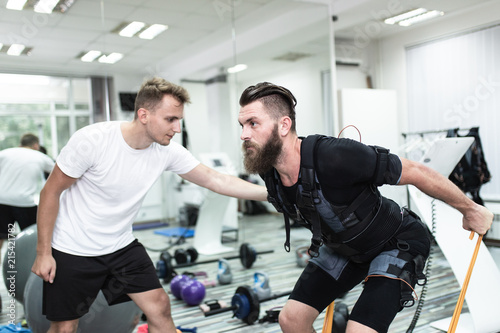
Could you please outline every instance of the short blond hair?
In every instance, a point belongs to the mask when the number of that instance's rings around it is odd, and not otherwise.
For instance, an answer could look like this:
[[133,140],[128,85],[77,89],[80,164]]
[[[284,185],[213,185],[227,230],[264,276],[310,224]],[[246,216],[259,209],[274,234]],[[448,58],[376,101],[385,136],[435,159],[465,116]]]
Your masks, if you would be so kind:
[[135,118],[138,118],[137,112],[140,108],[144,108],[154,112],[156,107],[162,100],[165,95],[169,95],[173,97],[182,104],[190,103],[190,96],[186,89],[178,85],[172,83],[160,77],[153,77],[153,78],[146,80],[142,85],[137,95],[134,108],[135,112]]

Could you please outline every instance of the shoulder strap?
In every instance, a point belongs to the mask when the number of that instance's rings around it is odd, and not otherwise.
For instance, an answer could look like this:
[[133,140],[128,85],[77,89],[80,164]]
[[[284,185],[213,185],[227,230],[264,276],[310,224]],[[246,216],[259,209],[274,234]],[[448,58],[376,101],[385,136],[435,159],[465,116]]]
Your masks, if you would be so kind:
[[286,252],[290,252],[290,219],[287,212],[283,207],[284,203],[279,197],[277,192],[277,188],[279,181],[277,178],[276,172],[274,168],[271,169],[260,177],[264,180],[268,193],[267,200],[273,205],[278,212],[283,214],[285,223],[286,239],[284,245]]
[[319,248],[322,244],[321,235],[321,223],[319,214],[316,209],[315,204],[319,203],[321,199],[319,197],[316,185],[316,179],[314,165],[315,152],[317,141],[323,136],[315,134],[317,135],[311,135],[303,139],[301,147],[301,183],[303,189],[301,193],[302,201],[306,209],[310,210],[312,212],[311,216],[312,234],[311,245],[308,251],[311,257],[317,257],[319,254]]

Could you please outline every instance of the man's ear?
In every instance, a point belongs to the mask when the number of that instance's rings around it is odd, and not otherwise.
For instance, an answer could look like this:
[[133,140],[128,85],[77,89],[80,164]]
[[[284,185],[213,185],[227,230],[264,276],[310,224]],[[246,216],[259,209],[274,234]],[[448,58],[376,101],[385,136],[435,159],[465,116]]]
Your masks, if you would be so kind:
[[147,109],[141,108],[138,111],[137,109],[138,119],[141,123],[145,123],[146,122],[149,115],[149,111]]
[[278,130],[279,128],[279,133],[283,136],[285,136],[290,131],[292,123],[292,122],[290,118],[291,117],[285,116],[280,119]]

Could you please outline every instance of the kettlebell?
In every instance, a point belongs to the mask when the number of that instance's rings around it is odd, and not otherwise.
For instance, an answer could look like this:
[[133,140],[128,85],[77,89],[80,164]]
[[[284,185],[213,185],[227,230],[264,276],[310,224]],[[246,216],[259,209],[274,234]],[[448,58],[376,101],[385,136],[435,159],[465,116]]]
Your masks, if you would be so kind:
[[310,256],[308,252],[309,247],[308,245],[306,246],[301,246],[296,249],[296,261],[298,266],[301,267],[306,267],[311,257]]
[[254,273],[254,284],[253,289],[257,296],[259,300],[261,300],[265,298],[270,297],[271,293],[271,289],[269,285],[269,278],[267,274],[259,271]]
[[218,262],[218,272],[217,277],[219,284],[223,285],[230,284],[232,281],[232,275],[230,267],[228,261],[225,259],[220,259]]

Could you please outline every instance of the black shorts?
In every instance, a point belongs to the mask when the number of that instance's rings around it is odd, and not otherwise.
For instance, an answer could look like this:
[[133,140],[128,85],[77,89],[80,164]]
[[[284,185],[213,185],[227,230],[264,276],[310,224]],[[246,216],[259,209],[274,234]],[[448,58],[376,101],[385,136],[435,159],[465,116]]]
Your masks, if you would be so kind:
[[68,254],[52,249],[52,253],[57,265],[56,275],[53,283],[43,282],[43,302],[42,313],[51,321],[62,321],[78,319],[87,313],[101,289],[109,305],[130,301],[128,293],[137,293],[162,288],[153,263],[141,243],[135,240],[124,248],[107,255],[92,257],[77,256]]
[[0,239],[7,239],[9,234],[8,230],[13,228],[15,221],[19,224],[21,231],[31,225],[36,223],[37,210],[37,206],[27,207],[19,207],[7,205],[0,204]]
[[[314,263],[314,260],[310,261],[302,273],[293,290],[290,298],[315,308],[321,313],[331,302],[363,281],[368,275],[372,275],[364,285],[363,291],[351,312],[349,319],[370,327],[378,332],[387,332],[389,326],[396,315],[401,309],[401,288],[402,282],[390,273],[394,265],[403,268],[410,259],[400,258],[401,250],[398,249],[396,242],[389,242],[380,254],[370,262],[364,263],[356,263],[323,246],[320,250],[320,257],[323,264],[323,268]],[[409,258],[413,258],[420,255],[425,259],[429,256],[430,241],[429,234],[426,226],[415,216],[405,212],[401,231],[396,236],[407,243]],[[329,272],[325,267],[331,268]],[[412,271],[415,266],[410,266]]]

